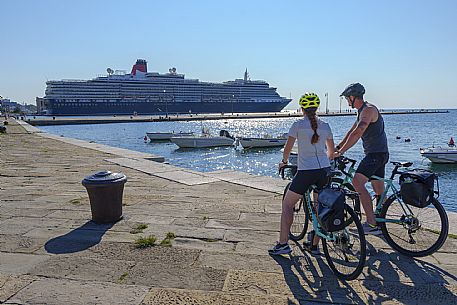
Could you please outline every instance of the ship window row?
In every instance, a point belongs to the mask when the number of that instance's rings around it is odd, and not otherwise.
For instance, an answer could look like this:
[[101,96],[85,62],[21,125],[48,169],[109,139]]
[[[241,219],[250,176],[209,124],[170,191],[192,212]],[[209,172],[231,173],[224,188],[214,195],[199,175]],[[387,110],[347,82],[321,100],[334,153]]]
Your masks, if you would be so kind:
[[53,107],[59,108],[60,107],[95,107],[106,106],[104,107],[113,106],[133,106],[138,104],[136,103],[125,102],[119,103],[99,103],[101,102],[95,103],[90,103],[86,102],[82,103],[71,103],[68,102],[64,103],[55,103],[54,102]]
[[225,87],[221,88],[217,88],[205,87],[197,88],[190,86],[184,86],[177,88],[157,87],[153,88],[149,87],[141,87],[125,86],[123,87],[85,87],[81,88],[73,87],[49,87],[45,90],[47,91],[103,91],[110,92],[115,91],[130,90],[149,91],[161,93],[165,90],[166,92],[181,91],[193,91],[197,92],[202,91],[218,91],[238,93],[240,92],[261,92],[268,91],[275,92],[275,88],[269,88],[265,89],[259,88],[229,88]]

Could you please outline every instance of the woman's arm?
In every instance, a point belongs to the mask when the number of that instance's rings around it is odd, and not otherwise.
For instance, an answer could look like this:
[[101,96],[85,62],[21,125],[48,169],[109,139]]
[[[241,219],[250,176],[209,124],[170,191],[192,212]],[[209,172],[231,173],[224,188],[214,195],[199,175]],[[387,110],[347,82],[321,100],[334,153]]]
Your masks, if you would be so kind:
[[284,165],[288,163],[289,156],[295,142],[296,138],[289,136],[285,145],[283,152],[283,158],[281,162],[280,163],[280,168],[282,163]]
[[333,161],[335,149],[334,142],[333,138],[331,138],[326,140],[327,154],[328,158]]

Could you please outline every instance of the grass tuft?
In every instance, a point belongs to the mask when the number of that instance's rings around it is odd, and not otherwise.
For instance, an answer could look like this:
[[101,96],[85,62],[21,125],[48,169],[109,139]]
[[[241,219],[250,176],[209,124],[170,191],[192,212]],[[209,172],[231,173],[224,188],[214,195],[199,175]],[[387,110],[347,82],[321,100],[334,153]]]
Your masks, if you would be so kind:
[[175,237],[176,239],[176,235],[172,232],[168,232],[166,235],[166,236],[160,243],[161,246],[165,246],[169,247],[172,246],[172,242]]
[[138,248],[145,248],[154,246],[155,243],[157,239],[154,235],[150,235],[147,237],[139,237],[139,238],[135,240],[135,246]]
[[118,283],[122,283],[128,275],[128,274],[129,273],[125,272],[119,277],[118,282]]
[[148,225],[143,223],[139,224],[136,227],[132,228],[133,229],[129,232],[132,234],[142,233],[144,229],[148,228]]

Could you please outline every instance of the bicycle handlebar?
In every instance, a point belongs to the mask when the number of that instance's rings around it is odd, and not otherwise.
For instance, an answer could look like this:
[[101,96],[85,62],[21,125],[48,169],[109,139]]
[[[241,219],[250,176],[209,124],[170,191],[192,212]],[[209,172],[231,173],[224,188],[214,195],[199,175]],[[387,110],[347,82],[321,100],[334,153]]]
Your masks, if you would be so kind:
[[295,169],[293,168],[297,169],[297,166],[295,165],[285,165],[279,169],[278,174],[281,175],[282,179],[284,179],[284,173],[285,169]]

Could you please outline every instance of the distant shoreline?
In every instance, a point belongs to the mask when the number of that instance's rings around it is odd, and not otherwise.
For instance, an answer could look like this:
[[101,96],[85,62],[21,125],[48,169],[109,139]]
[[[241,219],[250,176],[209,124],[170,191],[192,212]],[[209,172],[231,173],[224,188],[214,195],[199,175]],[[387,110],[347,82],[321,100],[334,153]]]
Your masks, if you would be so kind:
[[[227,120],[234,119],[260,119],[264,118],[269,119],[277,118],[300,117],[303,115],[298,112],[277,112],[275,113],[258,113],[210,114],[179,114],[159,115],[146,115],[130,116],[126,115],[118,116],[103,116],[59,117],[48,116],[44,118],[42,117],[37,118],[33,116],[19,117],[33,126],[66,125],[93,124],[122,123],[155,122],[178,121],[218,120],[223,119]],[[449,113],[449,110],[429,110],[425,109],[417,110],[381,110],[381,114],[386,115],[411,114]],[[357,112],[339,112],[329,111],[328,113],[322,112],[318,113],[319,116],[354,116]]]

